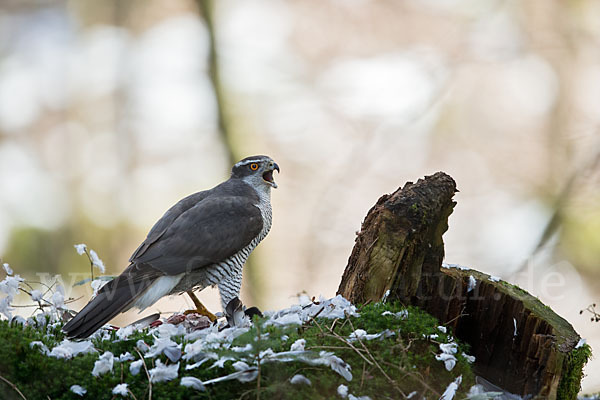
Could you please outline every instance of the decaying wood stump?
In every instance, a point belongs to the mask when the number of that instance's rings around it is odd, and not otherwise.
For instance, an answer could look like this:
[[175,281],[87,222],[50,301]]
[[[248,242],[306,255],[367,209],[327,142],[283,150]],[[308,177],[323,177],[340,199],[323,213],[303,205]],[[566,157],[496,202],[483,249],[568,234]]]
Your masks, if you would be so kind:
[[392,297],[407,301],[423,290],[430,292],[435,279],[439,273],[444,254],[442,235],[448,228],[447,222],[455,204],[452,198],[457,189],[454,180],[446,174],[439,172],[414,184],[408,183],[402,188],[391,194],[382,196],[368,213],[364,221],[343,276],[338,292],[354,303],[361,303],[380,300],[386,291],[390,289]]
[[493,383],[513,393],[547,399],[575,399],[589,351],[587,347],[575,348],[580,338],[569,323],[528,293],[508,283],[496,280],[478,271],[453,268],[441,268],[444,252],[442,235],[448,228],[448,218],[454,207],[453,195],[457,190],[453,179],[440,171],[415,183],[408,183],[390,195],[383,195],[366,216],[337,292],[355,303],[381,300],[385,293],[389,291],[388,299],[395,299],[424,309],[452,328],[457,337],[471,345],[471,352],[476,358],[475,371]]

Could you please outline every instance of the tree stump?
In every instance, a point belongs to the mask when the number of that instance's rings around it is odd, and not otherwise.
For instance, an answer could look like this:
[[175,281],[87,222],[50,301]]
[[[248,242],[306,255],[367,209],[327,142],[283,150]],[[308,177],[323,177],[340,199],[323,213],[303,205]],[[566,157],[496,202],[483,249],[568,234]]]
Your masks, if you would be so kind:
[[444,255],[443,233],[448,229],[448,219],[455,205],[453,195],[457,191],[455,181],[443,171],[408,184],[389,195],[382,196],[366,216],[337,291],[355,304],[381,300],[387,292],[389,298],[424,309],[452,328],[457,337],[471,345],[471,352],[476,358],[475,370],[479,375],[510,392],[524,396],[530,395],[546,399],[575,399],[579,390],[583,366],[590,354],[589,346],[576,347],[580,338],[569,323],[522,289],[504,282],[493,279],[478,271],[453,268],[441,268]]

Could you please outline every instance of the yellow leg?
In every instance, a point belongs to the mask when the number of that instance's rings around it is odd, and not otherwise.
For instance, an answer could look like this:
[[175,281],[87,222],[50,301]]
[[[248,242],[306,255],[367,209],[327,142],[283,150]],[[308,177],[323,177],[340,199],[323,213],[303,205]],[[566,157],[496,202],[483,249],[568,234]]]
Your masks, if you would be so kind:
[[189,296],[193,302],[197,309],[193,310],[188,310],[184,312],[184,314],[199,313],[197,314],[203,315],[209,318],[211,322],[213,322],[218,318],[208,310],[200,301],[191,290],[186,292]]

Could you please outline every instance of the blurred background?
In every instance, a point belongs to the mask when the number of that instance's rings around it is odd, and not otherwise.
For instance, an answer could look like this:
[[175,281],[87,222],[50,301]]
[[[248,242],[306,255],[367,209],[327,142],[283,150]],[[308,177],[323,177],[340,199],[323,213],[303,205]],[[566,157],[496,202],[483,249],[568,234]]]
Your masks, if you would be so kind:
[[[268,154],[280,164],[279,188],[272,193],[274,220],[271,232],[255,253],[245,271],[242,301],[269,310],[292,304],[297,294],[334,296],[362,220],[379,196],[441,169],[454,177],[460,190],[445,240],[447,262],[464,264],[521,285],[570,321],[600,355],[600,327],[579,311],[600,298],[600,2],[593,0],[512,1],[490,0],[242,0],[138,0],[122,1],[0,0],[0,256],[18,273],[31,280],[47,280],[59,273],[69,296],[82,298],[71,306],[78,310],[90,296],[91,288],[72,284],[89,275],[89,262],[72,248],[75,243],[85,243],[103,258],[109,276],[124,270],[130,255],[162,213],[183,196],[212,187],[228,177],[232,163],[251,154]],[[181,296],[162,300],[144,313],[185,310],[188,300]],[[600,391],[600,358],[587,366],[584,391]],[[216,290],[205,290],[200,297],[213,309],[219,310]]]

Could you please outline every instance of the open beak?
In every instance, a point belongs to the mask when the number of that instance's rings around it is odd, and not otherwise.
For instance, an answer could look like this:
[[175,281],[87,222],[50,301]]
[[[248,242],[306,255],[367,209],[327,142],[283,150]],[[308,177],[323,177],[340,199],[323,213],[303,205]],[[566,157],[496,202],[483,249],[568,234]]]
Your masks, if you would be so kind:
[[273,171],[277,170],[278,174],[280,171],[280,169],[277,163],[272,163],[271,167],[272,168],[267,171],[263,173],[263,179],[269,183],[273,188],[277,188],[278,187],[273,178]]

